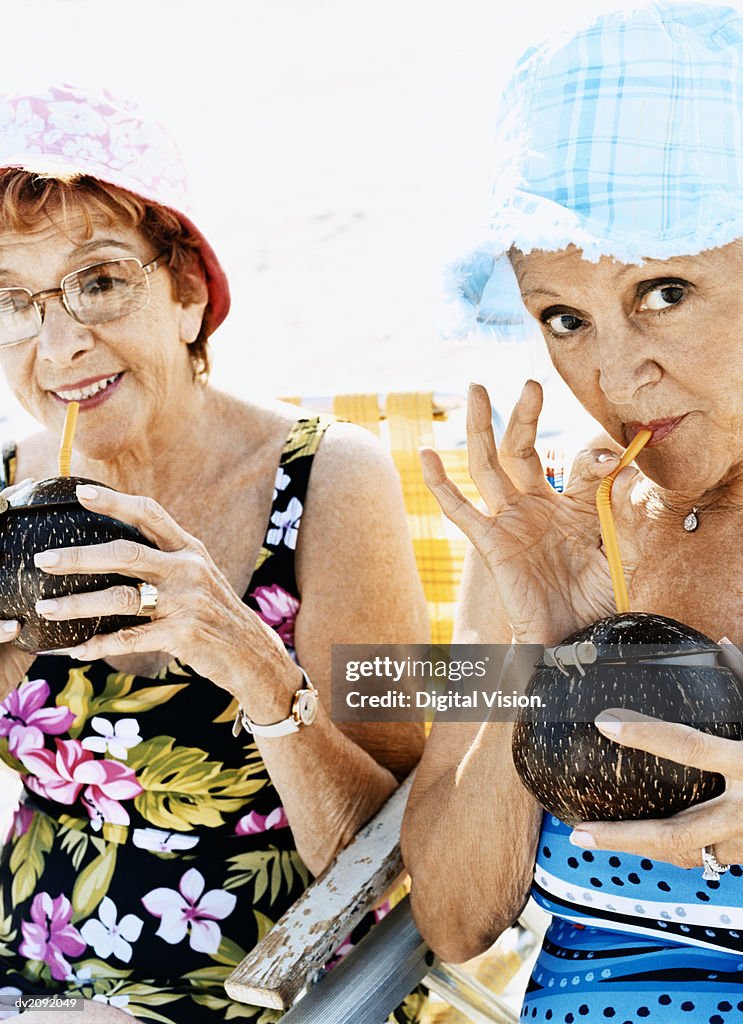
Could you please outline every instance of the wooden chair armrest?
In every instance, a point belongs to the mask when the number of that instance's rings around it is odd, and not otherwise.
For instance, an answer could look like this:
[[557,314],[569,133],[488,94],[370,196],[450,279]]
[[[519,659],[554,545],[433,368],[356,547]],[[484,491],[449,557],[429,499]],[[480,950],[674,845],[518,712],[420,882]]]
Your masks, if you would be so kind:
[[236,968],[224,984],[228,995],[239,1002],[281,1009],[289,1007],[360,920],[381,898],[403,869],[399,846],[400,827],[413,776],[411,775],[332,863],[310,886]]

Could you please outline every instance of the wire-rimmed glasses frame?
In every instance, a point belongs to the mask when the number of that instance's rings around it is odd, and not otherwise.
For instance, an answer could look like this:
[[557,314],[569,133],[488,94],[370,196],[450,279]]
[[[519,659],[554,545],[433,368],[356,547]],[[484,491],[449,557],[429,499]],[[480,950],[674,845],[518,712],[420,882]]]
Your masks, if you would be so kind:
[[[21,343],[37,336],[44,321],[46,302],[59,297],[65,310],[76,322],[86,325],[106,323],[145,308],[150,302],[149,276],[165,264],[166,253],[160,253],[146,264],[134,256],[95,262],[65,275],[57,288],[44,289],[36,293],[22,287],[0,288],[0,347]],[[102,272],[120,270],[121,277],[109,276],[105,287],[99,288]]]

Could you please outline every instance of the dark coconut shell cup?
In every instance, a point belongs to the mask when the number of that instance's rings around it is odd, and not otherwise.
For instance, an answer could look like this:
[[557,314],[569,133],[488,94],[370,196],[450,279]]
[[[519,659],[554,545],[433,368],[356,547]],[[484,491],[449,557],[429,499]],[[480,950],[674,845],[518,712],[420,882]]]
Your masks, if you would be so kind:
[[86,483],[100,485],[95,481],[77,477],[57,477],[30,484],[0,499],[0,619],[18,619],[22,629],[13,642],[24,650],[35,653],[69,647],[87,640],[97,633],[110,633],[148,620],[133,616],[107,616],[74,620],[48,621],[35,612],[36,601],[105,589],[120,584],[135,586],[138,580],[118,574],[87,574],[53,575],[36,568],[33,555],[47,549],[100,544],[122,538],[153,546],[135,528],[123,522],[85,509],[77,500],[75,490],[77,485]]
[[571,825],[588,820],[623,820],[666,817],[720,794],[725,789],[722,776],[679,764],[604,738],[593,723],[596,716],[610,708],[623,708],[668,721],[683,722],[708,733],[731,739],[743,739],[743,685],[729,669],[717,663],[718,645],[704,635],[670,618],[642,613],[626,613],[600,620],[570,636],[558,646],[563,648],[586,642],[596,648],[593,664],[538,665],[527,687],[527,695],[541,697],[543,707],[521,709],[513,733],[513,761],[523,782],[547,811]]

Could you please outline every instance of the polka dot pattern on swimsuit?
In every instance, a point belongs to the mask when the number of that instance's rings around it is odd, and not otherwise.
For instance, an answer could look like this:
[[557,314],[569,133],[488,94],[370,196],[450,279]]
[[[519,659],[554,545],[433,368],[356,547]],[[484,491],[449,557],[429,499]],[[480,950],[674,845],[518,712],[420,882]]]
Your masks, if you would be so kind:
[[613,1024],[677,1024],[687,1019],[693,1024],[738,1024],[743,1007],[743,873],[737,865],[717,882],[703,882],[700,871],[685,871],[671,865],[621,853],[581,850],[569,843],[570,827],[545,813],[540,838],[532,896],[553,917],[525,997],[520,1020],[558,1024],[609,1022]]

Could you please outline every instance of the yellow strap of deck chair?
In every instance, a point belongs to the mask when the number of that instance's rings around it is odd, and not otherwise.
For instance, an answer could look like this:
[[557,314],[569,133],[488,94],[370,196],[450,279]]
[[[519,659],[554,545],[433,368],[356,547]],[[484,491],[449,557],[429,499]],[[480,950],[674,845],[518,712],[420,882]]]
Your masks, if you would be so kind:
[[[332,400],[332,414],[362,426],[378,436],[384,436],[379,424],[385,419],[391,454],[401,480],[406,512],[417,565],[428,606],[433,643],[451,643],[457,598],[467,544],[462,535],[445,518],[423,480],[418,450],[423,445],[437,447],[433,427],[434,420],[445,420],[448,409],[437,408],[432,392],[394,392],[387,395],[381,407],[378,394],[353,393],[335,395]],[[467,470],[466,448],[440,451],[447,473],[473,502],[479,498]],[[313,401],[305,399],[309,407]],[[291,398],[299,403],[303,400]]]
[[369,430],[377,436],[380,436],[380,425],[381,413],[377,394],[350,394],[336,395],[333,400],[333,414],[340,418],[348,420]]
[[[433,426],[434,414],[433,395],[429,392],[390,393],[384,404],[389,427],[391,453],[401,479],[406,510],[417,564],[429,610],[432,642],[446,644],[451,642],[459,587],[466,548],[466,541],[450,527],[423,481],[418,449],[422,445],[435,446]],[[463,473],[469,478],[466,469],[466,451],[446,451],[447,469],[461,479]]]

